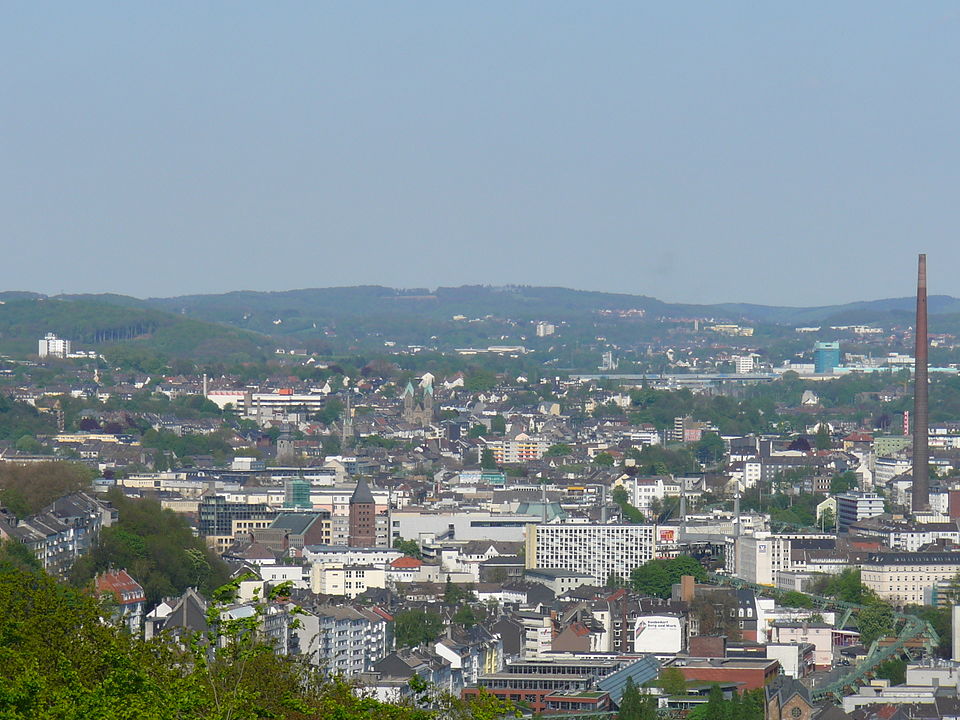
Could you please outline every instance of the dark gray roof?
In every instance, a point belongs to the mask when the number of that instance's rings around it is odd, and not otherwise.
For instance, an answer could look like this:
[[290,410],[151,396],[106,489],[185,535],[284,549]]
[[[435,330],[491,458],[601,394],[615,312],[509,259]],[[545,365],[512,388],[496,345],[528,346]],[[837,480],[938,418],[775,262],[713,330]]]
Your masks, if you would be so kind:
[[301,535],[307,531],[314,521],[320,518],[320,514],[314,513],[282,513],[276,517],[269,527],[273,529],[282,529],[287,530],[293,535]]
[[207,602],[191,588],[188,588],[165,620],[163,627],[164,631],[173,630],[176,634],[177,630],[191,632],[207,632],[209,628],[206,618]]
[[350,504],[375,504],[375,500],[367,482],[364,478],[361,478],[358,483],[356,488],[350,499]]

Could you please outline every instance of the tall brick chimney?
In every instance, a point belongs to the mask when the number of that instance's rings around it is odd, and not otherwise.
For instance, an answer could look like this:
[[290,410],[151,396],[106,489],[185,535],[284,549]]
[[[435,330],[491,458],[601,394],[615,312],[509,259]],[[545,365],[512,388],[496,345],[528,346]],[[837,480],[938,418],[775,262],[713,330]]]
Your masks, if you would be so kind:
[[927,299],[926,255],[920,253],[918,264],[918,280],[916,306],[915,341],[914,404],[912,511],[916,512],[929,509],[928,430],[928,348]]

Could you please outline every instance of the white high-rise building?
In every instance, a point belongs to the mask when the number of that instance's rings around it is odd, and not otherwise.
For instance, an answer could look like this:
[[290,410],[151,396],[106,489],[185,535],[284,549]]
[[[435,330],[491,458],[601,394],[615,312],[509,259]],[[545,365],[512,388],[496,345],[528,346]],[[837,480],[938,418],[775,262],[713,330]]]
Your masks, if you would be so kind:
[[538,322],[536,325],[536,333],[537,337],[545,337],[553,335],[557,329],[554,324],[547,322]]
[[72,344],[70,340],[58,338],[54,333],[47,333],[44,338],[39,340],[39,344],[38,353],[40,357],[53,357],[66,358],[72,351]]
[[565,523],[526,525],[526,562],[529,569],[560,569],[576,571],[590,575],[600,586],[614,574],[627,579],[633,569],[656,557],[657,525],[584,524]]
[[755,359],[753,355],[738,356],[734,356],[735,370],[736,374],[750,374],[755,368]]

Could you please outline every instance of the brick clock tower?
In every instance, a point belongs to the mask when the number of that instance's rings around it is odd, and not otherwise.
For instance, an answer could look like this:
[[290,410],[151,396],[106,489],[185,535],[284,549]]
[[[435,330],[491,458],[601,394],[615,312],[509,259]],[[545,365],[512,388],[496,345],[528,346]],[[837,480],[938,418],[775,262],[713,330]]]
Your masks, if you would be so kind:
[[349,523],[348,546],[353,547],[376,547],[376,503],[366,479],[361,478],[349,502]]

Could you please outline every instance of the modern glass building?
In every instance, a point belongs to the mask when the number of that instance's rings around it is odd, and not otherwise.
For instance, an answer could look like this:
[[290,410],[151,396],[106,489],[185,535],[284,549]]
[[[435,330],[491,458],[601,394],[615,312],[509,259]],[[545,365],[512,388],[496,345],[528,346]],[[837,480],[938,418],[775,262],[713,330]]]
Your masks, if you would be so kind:
[[840,366],[840,353],[839,342],[816,342],[814,348],[814,360],[815,372],[818,374],[832,374],[834,369]]

